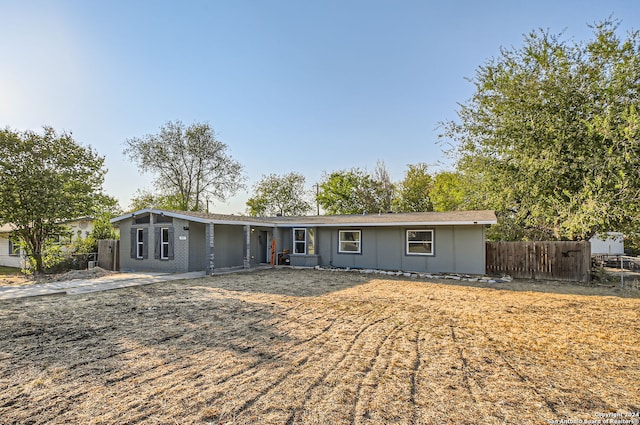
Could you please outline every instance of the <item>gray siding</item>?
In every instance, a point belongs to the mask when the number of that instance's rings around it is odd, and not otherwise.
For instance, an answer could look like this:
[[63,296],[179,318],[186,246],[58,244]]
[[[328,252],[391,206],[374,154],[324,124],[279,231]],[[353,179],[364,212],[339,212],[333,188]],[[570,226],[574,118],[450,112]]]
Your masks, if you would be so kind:
[[[166,272],[172,273],[189,271],[189,230],[184,230],[184,227],[189,225],[188,221],[178,219],[174,219],[172,224],[154,224],[152,219],[150,224],[135,225],[131,219],[120,222],[120,232],[121,236],[120,245],[120,269],[123,271],[143,271]],[[173,260],[162,260],[154,258],[155,236],[154,228],[159,227],[170,227],[171,225],[174,229],[174,256]],[[148,228],[148,258],[143,260],[131,257],[131,228]]]
[[214,247],[215,265],[215,269],[221,268],[238,267],[242,267],[244,263],[244,227],[241,225],[232,225],[216,224],[214,227],[214,234],[215,242]]
[[206,270],[207,266],[205,243],[205,225],[201,223],[191,222],[189,224],[189,237],[188,241],[189,259],[189,271],[201,271]]
[[[356,228],[342,227],[318,229],[318,252],[320,256],[319,264],[325,266],[411,271],[435,273],[458,273],[485,274],[485,243],[484,226],[467,225],[469,226],[435,226],[425,227],[419,226],[397,227],[370,227]],[[407,229],[434,229],[434,256],[406,255],[406,233]],[[338,253],[338,230],[361,230],[361,254]]]

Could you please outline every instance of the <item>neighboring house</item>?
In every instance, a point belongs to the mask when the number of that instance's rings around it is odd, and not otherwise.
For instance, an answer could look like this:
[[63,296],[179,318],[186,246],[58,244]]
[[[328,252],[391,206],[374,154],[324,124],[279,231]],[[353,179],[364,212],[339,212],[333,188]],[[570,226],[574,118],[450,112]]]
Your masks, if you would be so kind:
[[624,238],[623,233],[617,232],[608,232],[604,234],[596,234],[589,240],[591,244],[591,255],[624,255]]
[[67,228],[67,232],[65,236],[61,236],[59,242],[67,245],[78,240],[78,239],[83,238],[83,239],[90,235],[93,230],[94,217],[84,216],[86,217],[82,217],[59,223]]
[[292,266],[325,266],[442,273],[485,274],[485,227],[497,222],[494,211],[470,211],[329,216],[275,217],[268,218],[172,211],[156,209],[144,209],[112,219],[112,223],[120,228],[120,268],[124,271],[143,271],[176,272],[204,271],[208,274],[225,270],[246,269],[262,264],[269,264],[271,259],[287,258]]
[[[0,227],[0,266],[5,266],[21,268],[25,267],[26,261],[24,250],[19,247],[18,241],[11,235],[15,227],[11,224],[6,224]],[[66,234],[54,241],[64,245],[68,245],[81,237],[86,238],[93,230],[93,223],[94,219],[91,217],[82,217],[60,223],[69,229]]]
[[4,266],[22,268],[25,263],[23,250],[18,245],[16,240],[12,235],[14,228],[14,226],[10,224],[6,224],[0,227],[0,266]]

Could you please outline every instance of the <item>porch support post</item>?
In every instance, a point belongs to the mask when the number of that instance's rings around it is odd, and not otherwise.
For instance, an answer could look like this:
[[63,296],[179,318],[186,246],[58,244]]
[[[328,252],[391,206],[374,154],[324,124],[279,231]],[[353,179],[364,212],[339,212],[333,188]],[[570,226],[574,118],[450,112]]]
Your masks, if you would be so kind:
[[243,266],[246,270],[250,269],[251,265],[251,225],[244,225],[244,251]]
[[215,258],[214,251],[214,223],[207,223],[205,226],[205,254],[207,267],[206,272],[207,275],[213,275],[214,273]]
[[280,231],[278,227],[273,227],[272,232],[272,239],[276,241],[276,251],[273,253],[275,261],[273,265],[278,266],[279,264],[278,252],[282,252],[282,245],[281,247],[282,242],[280,238]]

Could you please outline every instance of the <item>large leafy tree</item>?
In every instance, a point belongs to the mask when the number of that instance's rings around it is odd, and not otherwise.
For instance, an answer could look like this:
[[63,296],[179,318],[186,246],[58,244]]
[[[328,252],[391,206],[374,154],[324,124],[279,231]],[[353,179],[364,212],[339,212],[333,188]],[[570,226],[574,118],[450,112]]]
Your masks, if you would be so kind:
[[483,199],[478,201],[485,207],[492,208],[519,228],[521,237],[564,239],[587,239],[597,231],[629,229],[637,223],[640,201],[640,40],[639,32],[629,32],[623,40],[617,33],[618,23],[606,21],[593,26],[593,39],[580,43],[570,43],[545,31],[533,32],[525,36],[522,48],[501,49],[501,54],[479,68],[473,82],[476,90],[472,98],[460,107],[458,120],[446,123],[443,136],[452,139],[457,147],[458,166],[480,189]]
[[181,210],[180,198],[176,195],[170,194],[164,194],[146,189],[138,189],[130,201],[129,210],[134,211],[149,208],[156,208],[174,210]]
[[208,198],[224,200],[233,195],[244,186],[243,181],[242,166],[227,153],[227,145],[217,139],[213,129],[207,123],[196,123],[187,127],[180,121],[164,123],[159,133],[126,140],[124,152],[132,161],[136,163],[142,172],[150,172],[156,174],[155,185],[160,197],[171,198],[178,210],[204,210]]
[[399,185],[396,197],[394,203],[395,209],[402,212],[418,212],[433,211],[433,207],[431,199],[431,192],[433,185],[433,178],[429,173],[427,164],[422,163],[416,164],[409,164],[403,180]]
[[353,168],[349,170],[334,171],[330,174],[326,174],[318,185],[319,189],[316,200],[326,213],[330,215],[341,214],[354,214],[388,212],[392,209],[396,190],[396,185],[391,181],[390,176],[383,161],[378,161],[373,175],[359,168]]
[[109,206],[113,206],[113,199],[102,193],[102,185],[106,171],[103,158],[90,148],[81,146],[67,133],[57,134],[51,127],[45,127],[42,133],[31,131],[20,132],[7,128],[0,131],[0,224],[10,223],[15,226],[14,235],[19,238],[27,254],[33,261],[37,273],[44,271],[43,250],[48,240],[64,233],[66,229],[61,222],[86,215],[93,215]]
[[311,203],[306,199],[305,188],[305,177],[298,173],[293,172],[280,176],[275,174],[271,174],[263,177],[254,187],[254,196],[247,201],[248,213],[253,216],[272,216],[278,214],[289,216],[299,216],[307,214],[311,209]]
[[376,211],[374,199],[375,197],[373,180],[369,174],[358,168],[353,168],[348,170],[335,171],[325,176],[319,185],[319,192],[317,196],[317,201],[325,212],[330,215],[343,214],[359,214]]
[[462,174],[450,171],[443,171],[438,173],[434,177],[431,192],[431,198],[433,206],[433,210],[441,212],[468,209],[468,205],[464,204],[469,192],[469,187]]

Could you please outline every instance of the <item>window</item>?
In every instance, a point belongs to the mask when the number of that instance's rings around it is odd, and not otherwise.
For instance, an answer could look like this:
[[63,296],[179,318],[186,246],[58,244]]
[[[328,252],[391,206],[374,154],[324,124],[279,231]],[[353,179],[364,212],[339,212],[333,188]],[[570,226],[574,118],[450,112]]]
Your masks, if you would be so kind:
[[339,240],[338,253],[361,253],[361,230],[339,230]]
[[131,243],[130,248],[130,257],[134,259],[148,259],[148,253],[149,229],[145,227],[131,227],[131,235],[130,239]]
[[314,255],[315,253],[315,233],[314,228],[311,228],[307,229],[307,254],[310,255]]
[[137,230],[136,243],[136,258],[140,259],[144,258],[145,236],[145,232],[143,228],[139,228],[135,230]]
[[406,230],[406,251],[407,255],[433,255],[433,230]]
[[296,254],[306,254],[307,250],[306,249],[307,243],[306,239],[307,233],[307,229],[303,228],[295,228],[294,231],[294,240],[293,242],[294,246],[293,252]]
[[19,250],[20,250],[19,246],[16,242],[12,236],[8,240],[8,255],[11,256],[18,256],[19,254]]
[[310,255],[315,255],[315,228],[294,228],[293,231],[293,254]]
[[169,259],[169,229],[167,228],[162,228],[161,231],[161,251],[160,258],[163,259]]
[[154,222],[157,224],[172,224],[173,222],[173,218],[162,214],[158,215],[154,215]]
[[173,226],[169,227],[155,227],[154,230],[154,258],[161,260],[174,260],[174,233],[175,231]]
[[134,222],[134,224],[138,225],[143,224],[149,224],[150,222],[150,215],[144,215],[146,216],[135,217]]

